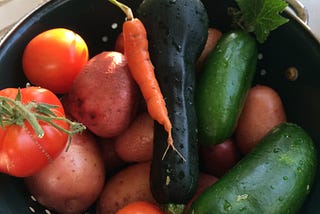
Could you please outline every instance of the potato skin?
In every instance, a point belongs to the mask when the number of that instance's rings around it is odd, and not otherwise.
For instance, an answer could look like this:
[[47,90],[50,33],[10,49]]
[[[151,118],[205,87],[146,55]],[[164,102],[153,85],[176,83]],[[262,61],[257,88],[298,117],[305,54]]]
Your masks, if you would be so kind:
[[220,30],[213,28],[209,28],[208,31],[208,35],[206,43],[204,48],[201,54],[196,63],[196,71],[199,72],[202,70],[203,64],[204,64],[207,57],[209,53],[213,50],[221,36],[222,36],[222,32]]
[[229,170],[235,165],[237,164],[241,157],[240,152],[232,138],[230,138],[219,144],[209,145],[211,146],[204,145],[200,145],[199,150],[199,154],[201,166],[203,171],[219,178],[221,177]]
[[97,203],[97,214],[114,214],[118,210],[131,202],[138,201],[145,201],[157,204],[155,200],[152,195],[150,188],[149,176],[150,172],[150,162],[145,162],[143,163],[138,163],[131,165],[124,169],[120,171],[108,180],[105,186]]
[[90,59],[88,63],[79,74],[75,80],[67,96],[65,106],[72,116],[78,121],[86,125],[88,129],[98,136],[107,138],[117,136],[129,126],[137,110],[139,101],[139,90],[137,85],[130,73],[126,59],[122,53],[111,51],[107,51],[99,54]]
[[119,135],[115,141],[115,150],[119,157],[123,160],[127,162],[140,162],[151,161],[153,152],[154,126],[154,121],[147,112],[142,112],[137,116],[128,129],[124,131],[121,135]]
[[195,194],[192,198],[188,203],[186,206],[184,213],[187,214],[190,207],[194,200],[201,195],[201,193],[217,181],[218,181],[218,178],[210,174],[204,173],[205,172],[201,172],[199,173],[198,182],[198,186]]
[[38,201],[41,204],[48,208],[63,214],[77,214],[82,213],[88,209],[97,199],[104,186],[105,180],[105,168],[100,151],[93,136],[88,132],[84,132],[81,134],[77,134],[73,136],[70,146],[67,152],[63,152],[49,165],[45,169],[34,175],[25,179],[26,184],[30,192]]
[[122,168],[127,164],[124,160],[122,160],[116,152],[114,147],[115,143],[115,140],[110,138],[97,138],[97,141],[100,147],[106,170],[106,176],[108,177],[118,171]]
[[270,87],[265,85],[256,85],[249,90],[242,113],[241,113],[235,133],[236,143],[240,151],[244,154],[249,153],[268,131],[275,126],[287,120],[284,108],[280,97],[276,91]]

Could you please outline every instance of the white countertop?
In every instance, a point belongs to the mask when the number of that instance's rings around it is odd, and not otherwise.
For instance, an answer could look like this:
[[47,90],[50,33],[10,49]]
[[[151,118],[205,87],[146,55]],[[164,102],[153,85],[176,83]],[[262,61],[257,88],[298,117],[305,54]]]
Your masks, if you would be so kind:
[[[0,0],[0,37],[6,32],[8,28],[18,20],[38,5],[44,2],[51,1],[49,0]],[[317,37],[320,39],[320,12],[319,14],[320,6],[320,0],[299,0],[306,8],[308,12],[309,16],[309,20],[308,24]]]

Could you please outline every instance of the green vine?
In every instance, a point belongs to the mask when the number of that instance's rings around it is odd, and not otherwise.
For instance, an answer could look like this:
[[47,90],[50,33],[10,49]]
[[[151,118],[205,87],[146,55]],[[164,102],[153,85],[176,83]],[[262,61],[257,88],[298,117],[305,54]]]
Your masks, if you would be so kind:
[[[39,122],[42,121],[47,123],[59,130],[69,135],[69,139],[71,140],[72,135],[81,132],[87,128],[81,123],[71,121],[65,117],[58,116],[51,110],[59,107],[59,106],[47,104],[48,103],[40,103],[33,101],[26,104],[22,103],[21,98],[21,93],[19,89],[17,95],[14,99],[4,96],[0,96],[0,127],[4,128],[11,125],[16,124],[23,127],[25,121],[28,121],[39,138],[42,138],[45,134]],[[66,129],[54,122],[58,120],[63,121],[67,123],[70,128]]]

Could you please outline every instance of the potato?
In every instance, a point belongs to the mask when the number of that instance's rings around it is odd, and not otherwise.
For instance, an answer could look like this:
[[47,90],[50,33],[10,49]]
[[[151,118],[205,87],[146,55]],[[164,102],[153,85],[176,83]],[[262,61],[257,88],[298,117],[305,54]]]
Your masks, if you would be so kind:
[[194,200],[206,189],[216,182],[219,179],[214,176],[206,173],[201,172],[199,173],[198,182],[198,186],[195,194],[192,198],[188,203],[186,206],[184,213],[188,213],[187,212],[191,205]]
[[102,157],[104,161],[106,169],[107,176],[113,174],[121,168],[125,166],[126,162],[120,158],[116,151],[115,150],[114,146],[115,142],[115,140],[110,138],[97,138],[97,141],[100,146]]
[[48,208],[64,214],[77,214],[82,213],[88,209],[97,199],[104,186],[105,180],[105,169],[101,154],[98,148],[94,137],[88,132],[84,132],[81,134],[77,134],[73,136],[72,141],[68,150],[62,153],[49,165],[44,169],[31,177],[25,178],[26,185],[31,193],[38,201],[41,204]]
[[197,72],[201,71],[201,70],[206,59],[208,54],[213,50],[216,44],[222,35],[222,33],[220,30],[213,28],[209,28],[208,31],[208,37],[204,48],[201,54],[196,63],[196,70]]
[[122,53],[124,53],[124,45],[123,34],[122,32],[117,36],[115,44],[115,51]]
[[102,192],[97,204],[97,214],[114,214],[118,210],[131,202],[138,201],[145,201],[157,204],[151,193],[149,180],[150,166],[150,162],[146,162],[142,163],[138,163],[131,165],[114,175],[106,184]]
[[219,144],[209,146],[205,146],[203,145],[199,147],[199,158],[200,156],[202,170],[212,175],[219,177],[223,176],[226,172],[230,169],[239,161],[241,157],[240,152],[233,141],[233,139],[228,139],[223,142]]
[[242,153],[246,154],[251,151],[254,147],[270,129],[279,124],[286,121],[286,116],[282,102],[281,98],[276,91],[268,86],[262,85],[256,85],[250,89],[242,112],[238,121],[237,127],[235,131],[235,136],[236,142],[239,148]]
[[154,122],[153,120],[147,112],[141,112],[126,131],[116,138],[115,145],[115,150],[121,159],[127,162],[140,162],[151,161],[152,158],[154,130],[153,132]]
[[98,136],[107,138],[117,136],[128,127],[136,113],[140,99],[140,93],[137,85],[130,74],[126,59],[123,54],[116,52],[103,52],[90,59],[88,63],[76,78],[66,98],[65,107],[76,120],[84,124],[91,131]]

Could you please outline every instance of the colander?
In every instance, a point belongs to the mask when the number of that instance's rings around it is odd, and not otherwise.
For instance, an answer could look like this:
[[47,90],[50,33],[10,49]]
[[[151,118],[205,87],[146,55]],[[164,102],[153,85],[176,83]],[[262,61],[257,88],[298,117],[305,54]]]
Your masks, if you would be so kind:
[[[289,121],[300,124],[311,136],[319,149],[320,146],[320,43],[305,23],[308,19],[305,10],[295,10],[303,20],[292,14],[289,9],[283,14],[291,20],[273,32],[265,44],[259,46],[259,58],[254,83],[269,85],[275,89],[281,96]],[[115,40],[121,29],[121,25],[125,18],[122,11],[114,9],[107,0],[52,0],[40,6],[22,19],[0,40],[0,89],[8,87],[24,87],[27,81],[22,71],[21,60],[24,47],[37,34],[45,30],[56,27],[65,27],[73,30],[81,35],[88,44],[90,56],[94,55],[106,50],[113,50]],[[29,194],[25,187],[21,178],[16,178],[0,173],[0,214],[55,213],[39,205],[34,197]],[[227,13],[227,7],[236,5],[233,0],[203,0],[208,12],[211,21],[211,25],[225,31],[229,29],[231,19]],[[301,213],[308,214],[320,213],[320,178],[318,169],[316,180],[311,192],[302,209]],[[138,6],[141,0],[121,0],[134,9]],[[288,69],[297,73],[297,78],[288,78],[287,73]],[[86,213],[94,213],[94,206]],[[297,2],[290,0],[292,4]]]

